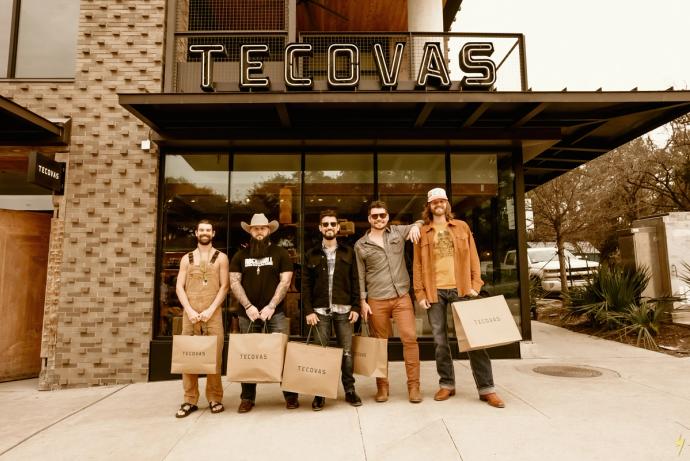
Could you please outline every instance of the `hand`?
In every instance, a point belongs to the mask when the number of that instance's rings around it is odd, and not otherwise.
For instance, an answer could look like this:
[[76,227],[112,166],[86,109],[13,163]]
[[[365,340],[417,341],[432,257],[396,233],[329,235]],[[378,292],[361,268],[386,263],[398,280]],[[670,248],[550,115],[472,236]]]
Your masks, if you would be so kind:
[[187,315],[191,323],[194,324],[198,323],[201,319],[200,318],[200,314],[196,312],[187,312]]
[[270,320],[273,315],[275,312],[275,307],[274,307],[269,304],[263,308],[262,308],[260,312],[260,316],[261,320],[266,321]]
[[469,294],[470,297],[476,297],[480,294],[478,292],[473,289],[471,289],[468,294]]
[[431,305],[431,304],[427,299],[423,299],[419,301],[419,305],[425,309],[427,310],[430,309]]
[[349,317],[350,323],[354,324],[358,319],[360,314],[354,311],[350,311],[350,313]]
[[245,310],[247,315],[251,321],[255,321],[261,318],[260,314],[258,310],[255,306],[251,306],[251,307]]
[[366,322],[369,316],[372,312],[371,308],[368,303],[364,300],[362,300],[361,303],[361,314],[364,321]]
[[415,225],[410,230],[408,234],[407,240],[408,240],[412,241],[415,245],[419,241],[421,233],[420,232],[419,226]]
[[315,313],[313,313],[306,316],[306,323],[311,326],[315,326],[319,321],[318,315]]
[[207,309],[198,314],[199,321],[206,322],[209,320],[212,314],[209,309]]

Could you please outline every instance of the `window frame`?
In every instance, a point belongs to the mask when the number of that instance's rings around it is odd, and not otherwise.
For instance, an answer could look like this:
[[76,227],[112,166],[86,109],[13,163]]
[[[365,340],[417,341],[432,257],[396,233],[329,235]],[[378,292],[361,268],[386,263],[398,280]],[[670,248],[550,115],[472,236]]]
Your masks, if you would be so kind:
[[[69,82],[75,80],[77,71],[76,70],[77,43],[76,42],[74,51],[75,57],[75,68],[72,76],[68,77],[56,77],[47,75],[39,77],[16,77],[19,40],[19,27],[21,19],[21,14],[22,0],[11,0],[10,25],[9,45],[7,68],[5,75],[0,74],[0,81],[5,81],[9,80],[18,81],[40,81]],[[79,18],[77,18],[76,25],[74,32],[78,41],[79,27]]]

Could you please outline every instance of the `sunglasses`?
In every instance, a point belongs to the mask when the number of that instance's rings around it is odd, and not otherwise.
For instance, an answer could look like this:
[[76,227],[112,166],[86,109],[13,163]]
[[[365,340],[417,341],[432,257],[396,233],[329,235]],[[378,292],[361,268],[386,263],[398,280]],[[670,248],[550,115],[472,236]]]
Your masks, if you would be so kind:
[[331,227],[335,228],[339,225],[338,224],[337,222],[324,222],[320,224],[322,225],[321,226],[325,228]]
[[385,212],[383,213],[374,213],[369,216],[373,219],[386,219],[388,215],[389,214]]

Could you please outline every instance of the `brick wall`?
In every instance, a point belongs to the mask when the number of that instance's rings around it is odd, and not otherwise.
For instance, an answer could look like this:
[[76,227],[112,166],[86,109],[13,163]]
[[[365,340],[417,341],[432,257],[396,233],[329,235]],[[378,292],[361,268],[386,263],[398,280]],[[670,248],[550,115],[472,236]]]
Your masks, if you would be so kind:
[[[140,150],[140,141],[149,137],[149,129],[118,105],[117,93],[162,92],[165,0],[83,0],[81,4],[75,82],[68,83],[0,82],[0,94],[47,118],[72,117],[72,136],[69,148],[64,207],[54,221],[46,305],[43,349],[44,363],[39,386],[45,389],[142,381],[147,379],[153,303],[158,157],[155,148],[148,152]],[[61,261],[57,269],[55,259]]]

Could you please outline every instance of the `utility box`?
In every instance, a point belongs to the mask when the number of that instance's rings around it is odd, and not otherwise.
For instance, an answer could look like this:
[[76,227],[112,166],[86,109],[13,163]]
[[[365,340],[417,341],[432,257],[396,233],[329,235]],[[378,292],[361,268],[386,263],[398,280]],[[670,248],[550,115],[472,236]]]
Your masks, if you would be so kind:
[[[646,267],[651,276],[650,283],[643,293],[645,297],[655,298],[672,296],[685,298],[690,292],[690,287],[681,280],[681,276],[690,276],[684,268],[683,263],[690,264],[690,212],[674,212],[666,214],[641,219],[634,221],[630,229],[619,234],[619,245],[622,261],[639,266]],[[688,301],[684,301],[675,303],[675,308],[684,308]]]

